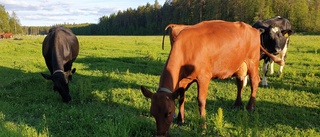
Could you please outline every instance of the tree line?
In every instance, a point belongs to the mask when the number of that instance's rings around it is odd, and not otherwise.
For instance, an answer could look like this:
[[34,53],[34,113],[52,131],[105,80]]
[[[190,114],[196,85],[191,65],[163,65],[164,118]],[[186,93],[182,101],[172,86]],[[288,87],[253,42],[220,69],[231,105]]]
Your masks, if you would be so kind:
[[15,34],[20,34],[24,31],[22,31],[22,27],[18,18],[15,12],[12,12],[11,16],[8,12],[7,13],[4,6],[0,4],[0,33],[11,32]]
[[136,9],[129,8],[123,11],[119,11],[108,16],[102,16],[99,20],[99,24],[90,24],[86,26],[75,26],[71,29],[79,34],[106,35],[158,35],[163,33],[165,26],[171,23],[184,24],[195,24],[202,21],[210,20],[242,21],[252,25],[253,23],[277,16],[288,18],[292,24],[295,32],[320,32],[320,0],[167,0],[162,6],[155,0],[154,4],[147,3],[146,5],[137,7]]
[[[163,34],[165,26],[171,23],[182,24],[195,24],[202,21],[209,20],[243,21],[249,24],[277,16],[281,16],[290,20],[293,26],[294,32],[313,32],[320,33],[320,0],[166,0],[163,6],[159,4],[158,0],[154,0],[154,4],[147,3],[146,5],[140,6],[135,9],[131,8],[108,15],[103,16],[99,18],[99,22],[96,24],[55,24],[57,25],[66,27],[72,29],[75,34],[80,35],[159,35]],[[23,31],[26,34],[41,34],[46,33],[49,27],[23,27]]]

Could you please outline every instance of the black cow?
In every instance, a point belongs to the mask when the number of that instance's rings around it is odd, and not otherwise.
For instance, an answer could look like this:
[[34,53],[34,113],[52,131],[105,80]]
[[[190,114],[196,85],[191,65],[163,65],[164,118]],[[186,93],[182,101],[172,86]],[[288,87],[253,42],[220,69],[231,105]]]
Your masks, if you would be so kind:
[[77,37],[73,34],[71,30],[63,27],[54,27],[49,30],[48,34],[44,39],[42,47],[42,51],[45,62],[51,74],[51,75],[41,73],[44,78],[48,80],[52,80],[54,84],[53,89],[59,92],[64,102],[68,102],[72,99],[69,93],[69,89],[68,84],[72,77],[71,75],[75,72],[75,68],[71,70],[72,64],[75,60],[78,55],[79,51],[79,45]]
[[[291,28],[291,24],[289,20],[278,16],[277,17],[271,18],[260,22],[256,22],[253,26],[255,28],[259,29],[263,29],[264,31],[261,35],[261,45],[269,52],[275,55],[281,54],[280,55],[280,57],[284,62],[286,58],[286,54],[289,42],[289,37],[293,32]],[[260,59],[264,59],[264,64],[262,70],[263,74],[262,83],[263,86],[267,86],[266,74],[267,72],[269,62],[271,61],[271,69],[270,74],[274,73],[273,66],[273,62],[269,57],[265,55],[265,53],[261,51],[261,54]],[[282,72],[284,65],[283,63],[280,67],[279,73],[283,73]]]

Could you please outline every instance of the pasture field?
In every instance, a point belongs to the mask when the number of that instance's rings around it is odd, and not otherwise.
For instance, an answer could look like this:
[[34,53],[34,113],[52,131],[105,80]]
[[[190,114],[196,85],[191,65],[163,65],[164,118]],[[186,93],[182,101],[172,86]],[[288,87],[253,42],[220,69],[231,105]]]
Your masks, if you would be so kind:
[[[0,41],[0,136],[11,137],[32,137],[36,136],[45,137],[98,137],[105,136],[110,137],[153,136],[156,129],[154,118],[149,114],[150,100],[145,98],[140,91],[140,85],[144,85],[149,89],[156,91],[162,69],[170,51],[169,38],[166,36],[165,50],[161,49],[162,36],[78,36],[80,44],[80,54],[72,67],[78,68],[70,85],[70,89],[73,100],[67,104],[62,102],[60,95],[52,90],[52,82],[44,79],[39,73],[49,73],[45,65],[41,50],[41,46],[44,36],[23,36],[23,40],[17,40],[9,39]],[[269,75],[268,80],[269,87],[259,87],[255,112],[248,112],[244,110],[233,110],[232,106],[236,97],[236,90],[235,79],[213,80],[209,87],[206,110],[207,129],[203,130],[200,125],[204,121],[200,119],[196,97],[196,84],[192,85],[186,93],[185,116],[186,123],[182,125],[171,124],[170,133],[172,137],[221,136],[257,136],[261,137],[278,136],[320,136],[320,36],[310,35],[292,35],[290,43],[286,65],[282,74]],[[248,84],[243,95],[243,101],[246,105],[249,98],[250,87]],[[277,72],[279,66],[275,64]]]

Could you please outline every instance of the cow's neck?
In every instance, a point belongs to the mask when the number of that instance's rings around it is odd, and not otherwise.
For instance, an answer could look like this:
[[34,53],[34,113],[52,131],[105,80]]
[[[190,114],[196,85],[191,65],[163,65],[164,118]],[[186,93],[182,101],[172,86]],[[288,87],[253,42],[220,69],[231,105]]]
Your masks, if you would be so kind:
[[[160,77],[159,88],[166,88],[171,91],[173,92],[179,87],[177,87],[179,80],[181,66],[180,63],[177,62],[178,58],[174,57],[169,57],[164,67],[164,68]],[[170,58],[172,58],[175,60],[170,60]]]
[[165,67],[160,78],[159,88],[165,88],[173,92],[174,92],[175,85],[173,76],[171,72]]
[[64,72],[63,57],[64,59],[63,55],[61,55],[61,53],[63,54],[64,53],[58,50],[60,50],[59,47],[58,48],[56,44],[53,48],[55,49],[53,50],[52,51],[52,63],[53,71],[59,70],[63,70]]

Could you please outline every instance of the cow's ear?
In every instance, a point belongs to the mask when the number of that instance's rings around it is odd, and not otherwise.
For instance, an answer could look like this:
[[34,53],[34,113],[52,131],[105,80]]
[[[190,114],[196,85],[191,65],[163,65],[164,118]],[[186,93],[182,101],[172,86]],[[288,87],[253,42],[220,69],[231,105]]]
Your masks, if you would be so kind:
[[44,78],[48,80],[52,80],[52,76],[47,74],[41,73],[41,74]]
[[76,68],[73,68],[71,71],[72,75],[73,74],[76,72]]
[[140,87],[142,92],[145,97],[150,98],[153,96],[153,93],[144,87],[142,86]]
[[265,29],[261,28],[258,29],[260,33],[261,34],[265,32]]
[[177,99],[180,95],[180,98],[184,97],[185,89],[184,88],[180,88],[178,89],[174,92],[172,94],[173,99]]

